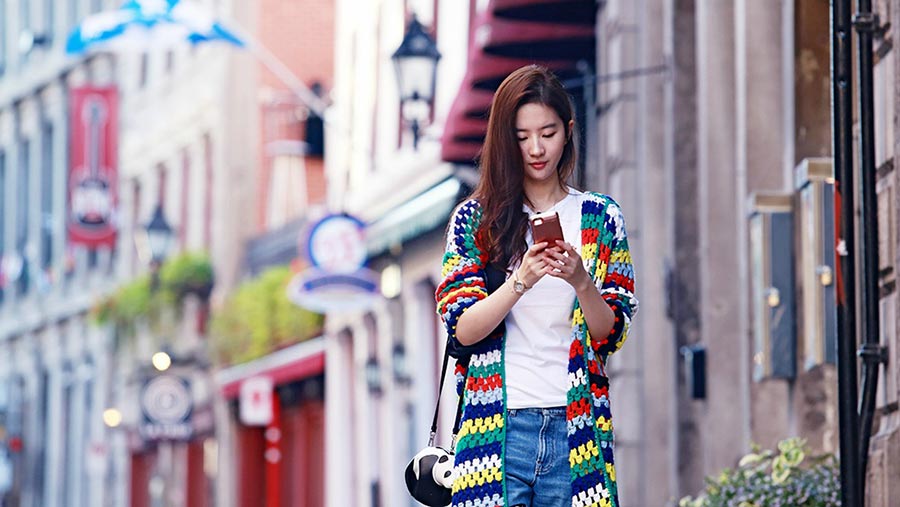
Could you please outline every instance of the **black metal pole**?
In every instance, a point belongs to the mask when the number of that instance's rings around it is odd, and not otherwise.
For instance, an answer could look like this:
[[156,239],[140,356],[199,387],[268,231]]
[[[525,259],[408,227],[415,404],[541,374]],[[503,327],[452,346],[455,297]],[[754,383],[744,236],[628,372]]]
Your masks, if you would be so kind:
[[859,422],[857,412],[857,382],[856,351],[854,235],[853,196],[852,106],[851,0],[831,0],[831,54],[833,150],[835,185],[836,217],[837,286],[838,354],[838,395],[841,481],[841,504],[845,507],[855,507],[862,506],[858,447],[859,443]]
[[859,351],[863,367],[861,398],[859,408],[861,437],[859,451],[860,458],[861,492],[865,491],[865,481],[880,364],[885,354],[879,342],[878,243],[877,230],[874,113],[873,56],[873,44],[872,37],[877,25],[876,17],[872,11],[871,0],[857,0],[857,13],[852,20],[858,35],[860,122],[860,160],[861,170],[859,183],[861,187],[861,247],[860,251],[862,275],[861,294],[861,329],[863,344]]

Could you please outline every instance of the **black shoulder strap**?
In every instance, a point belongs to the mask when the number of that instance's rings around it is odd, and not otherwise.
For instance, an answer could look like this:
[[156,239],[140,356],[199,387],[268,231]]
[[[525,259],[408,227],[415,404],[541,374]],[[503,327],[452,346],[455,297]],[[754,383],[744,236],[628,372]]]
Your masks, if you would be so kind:
[[[436,434],[441,394],[442,393],[449,360],[449,342],[445,347],[439,385],[438,393],[429,439],[428,445],[433,446]],[[486,278],[486,286],[488,294],[492,293],[504,283],[506,275],[504,271],[498,268],[494,264],[490,264],[485,268]],[[460,427],[463,399],[463,395],[459,395],[452,433],[454,442]],[[468,362],[469,355],[458,358],[459,362]],[[503,322],[501,322],[498,327],[503,326]]]
[[[433,447],[437,429],[440,402],[447,370],[449,359],[448,348],[445,347],[445,351],[443,357],[443,363],[440,378],[438,394],[429,437],[428,445]],[[454,442],[459,429],[462,408],[463,396],[459,394],[452,434]]]

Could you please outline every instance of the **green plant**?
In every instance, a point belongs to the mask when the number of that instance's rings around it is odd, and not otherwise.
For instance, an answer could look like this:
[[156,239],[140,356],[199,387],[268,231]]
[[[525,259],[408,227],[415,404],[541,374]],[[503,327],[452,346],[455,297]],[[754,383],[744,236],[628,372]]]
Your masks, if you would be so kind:
[[214,282],[214,272],[212,264],[205,253],[187,252],[171,258],[160,267],[159,278],[161,287],[172,292],[179,298],[188,293],[194,293],[202,297],[208,296]]
[[137,324],[142,321],[152,325],[159,325],[166,310],[174,310],[175,317],[179,316],[180,301],[187,293],[194,293],[201,297],[208,297],[214,282],[213,267],[207,256],[201,253],[184,253],[172,258],[159,267],[158,282],[154,288],[150,274],[138,277],[120,286],[112,293],[95,304],[91,311],[94,323],[101,325],[111,324],[117,327],[121,333],[127,335],[133,333]]
[[288,266],[269,268],[256,278],[241,284],[212,315],[211,336],[219,361],[225,364],[236,364],[252,360],[284,347],[313,337],[321,333],[324,317],[298,307],[288,300],[286,293],[287,285],[293,274]]
[[172,304],[172,295],[164,291],[152,290],[150,275],[144,275],[122,285],[114,292],[94,305],[91,312],[94,322],[99,325],[112,324],[128,335],[134,331],[136,324],[143,319],[149,322],[160,315],[163,309]]
[[838,459],[832,454],[810,457],[805,439],[789,438],[778,443],[778,453],[768,450],[761,450],[755,445],[752,452],[741,459],[736,470],[725,469],[716,478],[708,477],[705,491],[698,498],[686,497],[680,500],[679,507],[833,507],[840,506],[840,481]]

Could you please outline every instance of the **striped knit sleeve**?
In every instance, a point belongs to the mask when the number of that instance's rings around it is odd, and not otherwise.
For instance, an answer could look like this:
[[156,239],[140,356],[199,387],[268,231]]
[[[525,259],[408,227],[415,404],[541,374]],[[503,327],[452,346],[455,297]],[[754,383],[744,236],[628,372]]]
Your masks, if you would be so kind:
[[620,349],[627,338],[631,322],[638,310],[639,303],[634,293],[635,279],[631,256],[629,249],[624,218],[619,205],[610,199],[603,218],[603,223],[599,241],[608,240],[609,256],[605,274],[598,282],[602,297],[614,312],[615,320],[613,327],[605,338],[592,340],[596,353],[604,357]]
[[480,251],[475,242],[475,232],[480,215],[480,209],[477,202],[469,200],[458,207],[451,219],[448,227],[446,248],[442,264],[442,281],[436,291],[435,297],[437,305],[437,311],[444,323],[452,345],[458,350],[462,348],[456,337],[456,329],[459,318],[467,309],[479,301],[487,297],[486,277]]

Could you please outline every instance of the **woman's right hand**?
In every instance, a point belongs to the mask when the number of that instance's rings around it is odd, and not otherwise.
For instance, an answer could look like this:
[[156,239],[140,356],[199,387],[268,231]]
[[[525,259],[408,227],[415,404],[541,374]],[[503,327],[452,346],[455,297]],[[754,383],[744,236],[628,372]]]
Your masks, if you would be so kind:
[[546,241],[532,245],[525,253],[521,263],[516,272],[517,278],[521,281],[529,288],[533,287],[539,280],[553,269],[552,265],[548,263],[542,253],[548,244]]

